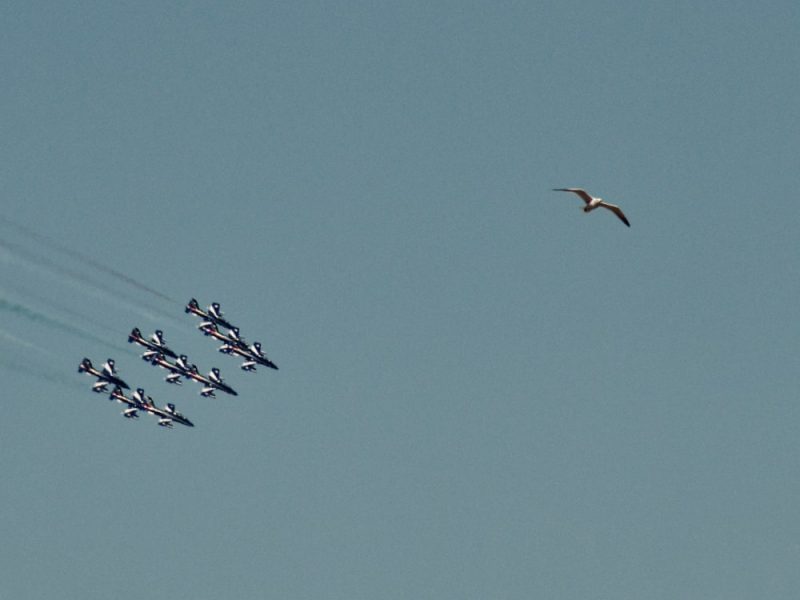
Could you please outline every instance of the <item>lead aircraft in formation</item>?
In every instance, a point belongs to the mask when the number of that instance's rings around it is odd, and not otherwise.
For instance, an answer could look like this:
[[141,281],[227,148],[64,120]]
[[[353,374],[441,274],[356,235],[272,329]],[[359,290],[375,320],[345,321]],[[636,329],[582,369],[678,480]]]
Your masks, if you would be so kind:
[[234,327],[231,323],[224,318],[219,303],[214,302],[204,311],[200,308],[196,299],[192,298],[185,308],[185,313],[191,313],[202,318],[205,323],[212,323],[228,329],[233,329]]
[[[114,360],[109,358],[98,370],[87,357],[79,363],[78,372],[86,374],[96,379],[91,390],[97,393],[106,393],[109,385],[114,386],[108,397],[126,406],[121,415],[129,419],[137,419],[140,412],[146,412],[156,417],[160,427],[172,428],[174,423],[194,427],[190,420],[177,411],[174,404],[170,403],[161,408],[139,387],[127,397],[123,390],[130,390],[129,385],[118,376]],[[215,391],[222,391],[235,397],[239,394],[223,380],[219,368],[213,367],[206,377],[200,373],[197,366],[189,362],[188,357],[184,354],[179,355],[167,346],[161,330],[156,330],[149,338],[144,336],[138,328],[133,328],[127,342],[138,344],[145,349],[141,359],[169,371],[165,379],[168,383],[181,384],[183,379],[196,381],[202,385],[200,394],[205,397],[215,397]],[[192,298],[185,308],[185,312],[194,314],[203,320],[198,327],[205,335],[213,337],[223,342],[218,351],[244,359],[240,369],[247,371],[256,371],[256,364],[277,370],[277,366],[264,353],[259,342],[248,344],[241,335],[239,330],[224,317],[219,303],[214,302],[203,311],[196,299]],[[228,333],[221,333],[220,327],[226,329]]]
[[[256,370],[258,364],[278,371],[278,366],[266,356],[259,341],[249,345],[241,335],[238,327],[234,326],[222,317],[222,313],[219,303],[213,303],[204,311],[200,309],[196,300],[192,298],[185,308],[185,312],[200,316],[203,320],[198,327],[204,334],[224,343],[218,348],[219,352],[240,357],[245,359],[240,368],[245,371],[251,372]],[[226,328],[228,333],[222,333],[218,327]]]

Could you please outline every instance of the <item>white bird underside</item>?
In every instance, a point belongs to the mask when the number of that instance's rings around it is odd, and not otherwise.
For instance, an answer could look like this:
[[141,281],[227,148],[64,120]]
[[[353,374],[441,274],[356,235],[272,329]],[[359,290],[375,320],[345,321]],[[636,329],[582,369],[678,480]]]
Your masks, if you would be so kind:
[[608,203],[599,198],[593,197],[584,190],[580,188],[554,188],[553,191],[558,191],[571,192],[579,196],[585,203],[584,212],[589,212],[598,207],[602,207],[607,209],[614,213],[626,226],[630,227],[630,223],[619,206]]

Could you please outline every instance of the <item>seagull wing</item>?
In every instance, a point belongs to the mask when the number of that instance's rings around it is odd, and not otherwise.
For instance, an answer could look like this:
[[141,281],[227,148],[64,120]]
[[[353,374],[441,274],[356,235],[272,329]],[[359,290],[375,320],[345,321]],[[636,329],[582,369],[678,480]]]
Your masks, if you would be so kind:
[[630,224],[620,207],[603,201],[604,202],[600,202],[599,206],[610,210],[615,213],[618,218],[627,226],[630,227]]
[[580,188],[557,188],[552,191],[562,191],[575,193],[577,195],[587,204],[591,202],[593,198],[584,190]]

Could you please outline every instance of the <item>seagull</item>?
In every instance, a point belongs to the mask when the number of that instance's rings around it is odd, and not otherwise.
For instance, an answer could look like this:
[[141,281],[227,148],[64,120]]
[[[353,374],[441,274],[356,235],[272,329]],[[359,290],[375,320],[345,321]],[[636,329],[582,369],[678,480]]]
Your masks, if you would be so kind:
[[579,188],[557,188],[552,191],[560,191],[576,193],[586,204],[583,208],[583,211],[587,213],[599,207],[602,207],[611,210],[626,226],[630,227],[630,224],[622,211],[618,206],[605,202],[600,198],[593,197],[584,190]]

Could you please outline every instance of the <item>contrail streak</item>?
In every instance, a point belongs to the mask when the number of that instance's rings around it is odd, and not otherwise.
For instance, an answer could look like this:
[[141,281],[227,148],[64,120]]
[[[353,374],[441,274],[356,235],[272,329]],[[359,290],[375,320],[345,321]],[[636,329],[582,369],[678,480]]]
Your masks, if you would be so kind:
[[71,308],[63,303],[56,302],[49,297],[44,297],[37,293],[35,293],[24,287],[17,284],[20,282],[13,282],[18,285],[9,285],[8,288],[17,296],[22,296],[28,299],[33,299],[36,303],[60,313],[64,313],[70,322],[78,320],[88,325],[99,327],[118,336],[122,336],[125,332],[117,327],[113,327],[100,321],[95,317],[90,317]]
[[177,303],[177,301],[166,295],[140,282],[133,278],[103,264],[90,257],[58,243],[50,238],[34,231],[25,226],[10,220],[5,217],[0,217],[5,224],[27,235],[27,236],[39,241],[62,253],[69,255],[85,263],[102,272],[112,276],[134,287],[147,292],[154,296],[172,303]]
[[[103,295],[116,305],[125,304],[136,312],[156,323],[159,319],[167,318],[174,323],[183,324],[173,314],[144,304],[133,303],[125,299],[125,296],[104,285],[98,283],[81,272],[57,264],[41,256],[37,256],[18,245],[4,241],[0,241],[0,247],[5,248],[11,256],[16,258],[32,267],[45,269],[50,272],[70,281],[79,287],[82,291],[86,292],[86,286],[93,288],[97,293]],[[162,317],[156,317],[153,312],[159,313]]]
[[22,374],[27,377],[42,379],[58,385],[61,388],[68,386],[75,389],[85,390],[87,388],[79,383],[78,379],[68,377],[66,373],[49,368],[47,369],[34,369],[27,365],[6,360],[4,357],[0,357],[0,367],[16,374]]
[[[37,368],[33,368],[28,364],[9,361],[5,355],[0,360],[0,366],[5,368],[18,374],[21,373],[27,376],[40,378],[62,386],[67,385],[77,389],[83,389],[76,379],[68,376],[65,372],[54,369],[50,360],[45,361],[41,361],[41,367]],[[20,338],[0,329],[0,339],[13,343],[35,353],[39,356],[46,355],[49,357],[55,357],[54,353],[47,349]]]
[[0,329],[0,338],[1,338],[41,354],[46,354],[52,356],[54,356],[52,352],[46,348],[37,345],[13,335]]
[[131,355],[137,355],[129,348],[115,345],[60,320],[46,315],[22,305],[8,300],[8,299],[0,297],[0,310],[24,317],[30,321],[57,328],[65,332],[75,336],[94,343],[101,344],[116,351]]

